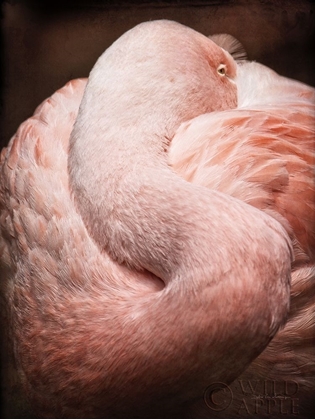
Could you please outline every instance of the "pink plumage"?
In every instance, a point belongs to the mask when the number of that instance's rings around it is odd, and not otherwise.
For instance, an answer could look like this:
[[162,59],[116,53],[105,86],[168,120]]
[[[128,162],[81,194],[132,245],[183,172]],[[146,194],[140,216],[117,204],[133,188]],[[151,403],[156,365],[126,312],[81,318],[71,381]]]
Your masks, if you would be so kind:
[[[286,375],[286,366],[298,366],[293,376],[309,393],[315,366],[307,359],[312,347],[301,345],[306,336],[311,344],[312,304],[306,297],[314,280],[313,256],[314,188],[313,182],[314,90],[306,85],[283,78],[256,63],[236,64],[229,55],[201,34],[173,22],[159,21],[139,25],[119,39],[98,61],[88,80],[73,80],[37,108],[33,117],[24,122],[1,155],[0,210],[0,243],[2,268],[5,275],[4,292],[8,313],[8,333],[11,337],[24,386],[34,410],[43,416],[81,417],[203,414],[216,415],[204,402],[204,391],[214,382],[231,383],[241,377],[271,378]],[[292,250],[295,257],[292,267],[291,309],[288,314]],[[223,415],[236,412],[232,405]],[[293,205],[299,197],[302,206]],[[288,318],[285,327],[276,334]]]

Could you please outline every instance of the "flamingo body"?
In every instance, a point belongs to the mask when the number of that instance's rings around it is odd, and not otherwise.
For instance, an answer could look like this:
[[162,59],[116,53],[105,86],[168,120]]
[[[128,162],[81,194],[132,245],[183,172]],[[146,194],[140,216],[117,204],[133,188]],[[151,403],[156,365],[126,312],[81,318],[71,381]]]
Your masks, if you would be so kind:
[[315,217],[314,196],[314,108],[315,98],[314,89],[303,84],[280,76],[269,69],[257,63],[245,63],[239,67],[238,83],[239,89],[239,99],[237,109],[202,115],[182,125],[173,139],[169,155],[169,161],[176,171],[189,181],[230,194],[281,219],[289,231],[293,230],[296,240],[295,245],[305,252],[311,261],[314,261],[315,239],[314,221]]
[[[292,244],[296,258],[291,295],[297,306],[286,325],[296,326],[295,313],[310,305],[298,288],[306,289],[313,280],[311,223],[314,212],[311,202],[312,129],[313,111],[309,103],[314,91],[302,84],[292,96],[299,127],[294,130],[292,113],[286,113],[276,104],[251,110],[248,104],[237,110],[228,110],[236,105],[235,83],[215,74],[222,62],[233,80],[237,66],[230,57],[204,37],[181,25],[161,21],[139,26],[122,37],[98,63],[89,79],[72,81],[37,108],[33,117],[24,122],[1,155],[0,212],[0,243],[2,268],[5,275],[4,291],[9,313],[8,333],[12,338],[24,385],[33,404],[41,415],[70,417],[168,415],[193,409],[209,384],[219,381],[231,384],[266,347],[288,316]],[[157,98],[157,109],[146,119],[146,101],[137,101],[130,107],[130,93]],[[147,55],[139,52],[138,41],[144,37],[145,41],[158,39],[163,47]],[[287,206],[299,185],[306,203],[298,213]],[[165,50],[170,35],[184,47]],[[263,368],[268,362],[270,344],[260,358]],[[190,72],[184,77],[181,59],[183,52]],[[121,65],[128,49],[133,67]],[[110,101],[95,95],[99,88],[109,93]],[[155,87],[150,86],[153,74],[140,68],[153,65]],[[282,343],[288,341],[284,328],[276,337]],[[302,133],[306,136],[298,148],[294,142]],[[120,86],[114,88],[113,79],[120,76]],[[219,84],[221,94],[210,94]],[[271,122],[271,138],[265,135]],[[235,129],[240,136],[228,136]],[[280,131],[283,121],[290,125]],[[251,135],[241,141],[243,132]]]

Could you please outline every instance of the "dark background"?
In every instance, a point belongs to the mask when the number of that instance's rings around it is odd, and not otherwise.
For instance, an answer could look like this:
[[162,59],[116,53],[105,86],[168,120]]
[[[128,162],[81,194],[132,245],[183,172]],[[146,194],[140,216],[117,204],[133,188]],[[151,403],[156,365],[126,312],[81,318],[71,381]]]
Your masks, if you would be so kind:
[[[223,0],[119,1],[92,0],[88,1],[26,1],[10,0],[1,2],[2,33],[1,46],[1,128],[0,149],[5,146],[22,121],[31,116],[37,105],[72,78],[86,77],[99,55],[116,39],[124,32],[142,21],[164,18],[175,20],[191,27],[207,35],[215,33],[230,33],[241,41],[247,51],[249,59],[258,61],[267,65],[282,74],[315,86],[314,61],[314,1],[308,0]],[[32,410],[25,402],[18,385],[17,375],[14,366],[5,362],[5,375],[1,378],[2,392],[2,409],[5,417],[24,417],[32,416]],[[4,355],[2,361],[7,361],[7,355]]]

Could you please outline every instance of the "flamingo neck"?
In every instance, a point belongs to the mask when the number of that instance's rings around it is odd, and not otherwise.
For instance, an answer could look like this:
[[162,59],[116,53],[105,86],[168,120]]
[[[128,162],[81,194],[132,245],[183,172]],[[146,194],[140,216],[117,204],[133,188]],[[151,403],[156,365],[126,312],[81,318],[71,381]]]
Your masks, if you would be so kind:
[[[122,343],[124,353],[128,352],[128,364],[124,358],[123,372],[137,360],[150,360],[150,374],[145,369],[145,363],[138,363],[134,371],[141,378],[155,374],[154,386],[163,388],[164,381],[171,381],[173,386],[181,390],[182,402],[190,398],[181,384],[193,381],[197,395],[201,395],[205,388],[214,381],[231,382],[263,350],[284,320],[288,311],[290,267],[290,246],[285,232],[277,222],[253,208],[231,197],[190,184],[177,176],[166,164],[164,130],[149,136],[145,125],[140,124],[116,130],[93,119],[93,115],[89,115],[90,136],[82,136],[82,132],[73,131],[69,158],[70,182],[77,207],[90,234],[101,250],[120,263],[138,270],[146,269],[163,280],[165,287],[139,300],[130,301],[122,322],[127,332]],[[100,145],[97,140],[99,133],[95,127],[101,127],[107,134],[100,148],[93,150],[92,144]],[[138,385],[139,389],[133,391],[135,395],[141,395],[142,401],[145,390]],[[183,361],[190,371],[183,370]],[[123,378],[129,378],[129,370]],[[159,340],[152,339],[155,333]]]
[[[182,364],[174,362],[171,340],[178,346],[187,341],[187,336],[193,332],[195,345],[188,345],[183,353],[185,361],[193,366],[190,378],[199,382],[199,391],[210,379],[231,381],[265,347],[284,320],[288,309],[291,253],[286,233],[276,221],[257,210],[229,196],[188,183],[175,174],[167,164],[167,145],[180,123],[206,112],[235,106],[236,92],[233,86],[220,83],[214,72],[211,77],[207,60],[200,63],[198,56],[181,64],[181,57],[177,57],[177,67],[164,60],[162,52],[156,60],[152,55],[146,60],[130,61],[126,67],[120,63],[126,56],[120,54],[114,70],[110,66],[111,51],[104,66],[95,67],[91,75],[70,140],[68,164],[70,186],[76,206],[90,235],[96,243],[101,253],[109,254],[114,260],[135,270],[147,270],[164,281],[164,288],[136,304],[136,313],[141,314],[136,333],[124,338],[123,345],[128,347],[128,339],[143,343],[141,353],[155,360],[159,349],[164,348],[165,356],[162,372],[167,372],[166,365],[174,363],[173,382],[179,384],[183,373]],[[145,325],[149,325],[152,331],[163,331],[158,341],[151,340]],[[130,316],[124,314],[124,323],[131,325]],[[165,330],[165,318],[171,322]],[[173,47],[168,39],[164,46]],[[214,86],[219,86],[216,98]],[[218,365],[224,360],[224,368]],[[177,54],[177,48],[171,54]]]

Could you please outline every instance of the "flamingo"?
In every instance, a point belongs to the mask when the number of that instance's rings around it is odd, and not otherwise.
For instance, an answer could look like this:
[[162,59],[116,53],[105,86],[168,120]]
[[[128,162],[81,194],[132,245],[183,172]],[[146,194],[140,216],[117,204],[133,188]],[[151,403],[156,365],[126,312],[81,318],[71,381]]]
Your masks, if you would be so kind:
[[[191,29],[170,21],[154,21],[140,24],[122,36],[99,58],[87,81],[80,79],[70,82],[37,108],[33,117],[24,122],[1,154],[0,211],[0,233],[1,265],[5,281],[2,285],[8,313],[8,331],[28,397],[39,415],[69,417],[173,415],[199,409],[206,387],[213,382],[231,383],[254,366],[268,363],[268,350],[275,341],[286,342],[300,318],[301,310],[309,305],[305,292],[313,280],[311,219],[314,213],[311,201],[310,173],[313,111],[311,106],[314,90],[308,86],[283,78],[255,63],[237,64],[229,54],[213,41]],[[294,115],[301,125],[295,132],[292,114],[285,114],[292,133],[283,138],[281,110],[294,104],[298,110]],[[294,194],[303,194],[303,212],[290,211],[288,204]],[[265,138],[257,126],[271,133],[271,149],[256,138]],[[255,78],[260,80],[251,99],[245,91]],[[199,137],[188,137],[197,133],[204,118],[212,121]],[[253,111],[257,116],[242,143],[245,119],[249,127]],[[297,303],[289,313],[291,265],[292,282],[291,300]],[[240,138],[229,140],[229,131],[238,130]],[[302,131],[306,139],[298,148],[295,143]],[[259,92],[261,74],[266,75],[264,88]],[[270,87],[269,99],[264,104],[264,91]],[[244,168],[245,150],[250,159]],[[274,123],[274,131],[268,129],[268,121]],[[278,92],[284,101],[277,103]],[[309,207],[313,212],[304,219]],[[283,144],[291,144],[286,153]],[[253,100],[258,107],[251,110]]]

